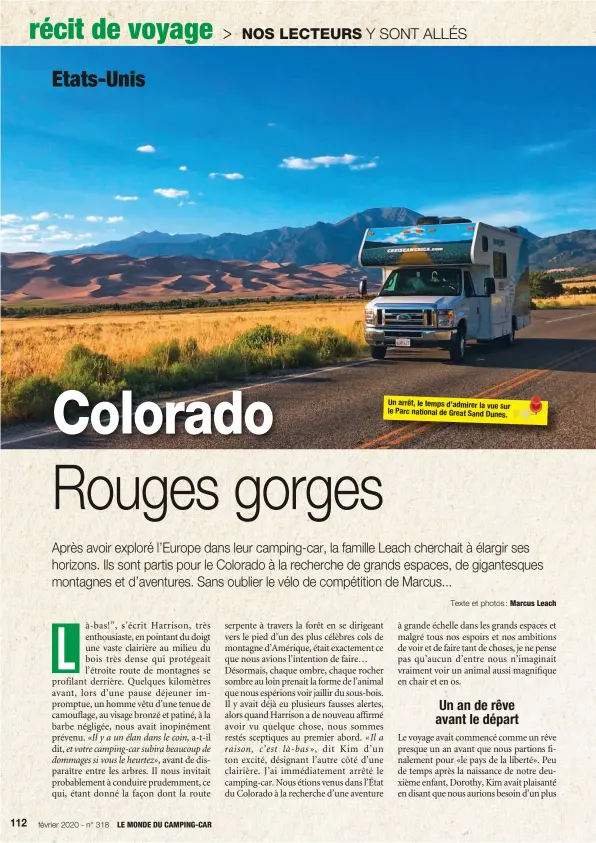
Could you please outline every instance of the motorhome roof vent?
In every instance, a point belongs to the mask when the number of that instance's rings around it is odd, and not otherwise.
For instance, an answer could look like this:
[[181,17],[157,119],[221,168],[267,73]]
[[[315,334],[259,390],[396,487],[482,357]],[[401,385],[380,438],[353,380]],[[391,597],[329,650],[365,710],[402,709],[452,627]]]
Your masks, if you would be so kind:
[[439,224],[440,220],[438,216],[424,216],[417,219],[416,225],[435,225]]
[[472,221],[468,219],[461,217],[442,217],[439,222],[442,224],[470,223]]

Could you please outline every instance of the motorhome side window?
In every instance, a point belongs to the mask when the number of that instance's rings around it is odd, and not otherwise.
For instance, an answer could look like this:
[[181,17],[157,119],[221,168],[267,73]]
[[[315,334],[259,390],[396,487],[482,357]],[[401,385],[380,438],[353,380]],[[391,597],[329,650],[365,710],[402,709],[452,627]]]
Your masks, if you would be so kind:
[[507,278],[507,257],[505,253],[494,251],[493,254],[493,276],[496,278]]
[[470,272],[464,270],[464,289],[466,297],[469,298],[475,296],[476,294],[472,278]]

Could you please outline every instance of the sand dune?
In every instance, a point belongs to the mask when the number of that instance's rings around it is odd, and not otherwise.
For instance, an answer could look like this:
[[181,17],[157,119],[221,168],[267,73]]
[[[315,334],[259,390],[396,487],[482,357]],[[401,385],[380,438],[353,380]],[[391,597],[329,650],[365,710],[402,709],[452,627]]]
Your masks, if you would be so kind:
[[105,302],[155,300],[194,295],[228,298],[233,297],[254,298],[307,295],[343,295],[357,293],[361,270],[336,264],[322,264],[303,267],[293,264],[278,264],[267,260],[259,263],[238,260],[220,261],[182,256],[159,256],[137,259],[123,255],[79,254],[57,256],[37,253],[2,253],[2,302],[9,303],[47,301],[84,303],[86,299]]

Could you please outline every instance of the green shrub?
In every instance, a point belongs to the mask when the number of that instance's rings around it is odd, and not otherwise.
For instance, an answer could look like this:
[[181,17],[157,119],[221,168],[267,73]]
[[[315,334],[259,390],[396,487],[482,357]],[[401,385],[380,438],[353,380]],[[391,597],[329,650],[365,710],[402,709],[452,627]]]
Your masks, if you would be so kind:
[[38,420],[51,417],[54,404],[61,391],[59,386],[46,376],[31,376],[18,381],[14,384],[4,386],[2,398],[3,403],[2,414],[14,420]]
[[167,371],[168,388],[175,390],[185,389],[194,385],[193,371],[192,366],[186,363],[176,362],[171,365]]
[[302,337],[292,337],[282,344],[276,351],[273,359],[274,363],[273,368],[295,368],[314,367],[318,366],[320,362],[320,358],[315,344],[311,341]]
[[298,339],[308,341],[313,343],[322,361],[332,361],[344,359],[354,356],[357,352],[357,344],[353,341],[333,328],[329,327],[320,328],[310,327],[305,329],[298,335]]
[[163,371],[180,360],[181,356],[180,343],[175,339],[158,343],[151,347],[144,359],[148,366],[158,371]]
[[141,364],[131,364],[124,367],[123,374],[124,384],[126,389],[130,389],[135,397],[142,397],[155,394],[158,390],[158,379],[155,372],[145,365]]
[[184,343],[180,351],[180,359],[185,362],[193,362],[202,357],[198,344],[194,338],[188,338]]
[[254,349],[254,350],[271,348],[279,345],[287,340],[291,335],[275,328],[271,325],[266,324],[258,325],[240,334],[234,341],[233,345],[239,349]]
[[55,379],[61,390],[80,390],[92,403],[102,400],[108,400],[124,387],[122,364],[116,363],[106,355],[92,351],[83,345],[77,344],[70,349],[65,356],[64,362]]
[[66,374],[70,372],[91,377],[99,383],[105,383],[121,377],[122,368],[121,364],[115,363],[107,355],[92,351],[85,346],[77,343],[65,355],[62,371]]
[[221,346],[212,350],[208,358],[208,363],[212,373],[212,379],[216,381],[234,379],[241,377],[251,372],[250,363],[251,359],[251,355],[244,354],[232,346]]
[[121,364],[80,344],[74,345],[66,355],[62,366],[53,380],[46,377],[30,377],[4,386],[2,398],[4,420],[38,419],[51,417],[55,400],[62,390],[75,389],[84,393],[91,404],[115,398],[123,389],[130,389],[135,397],[144,397],[166,391],[182,391],[201,384],[240,379],[246,375],[265,374],[282,369],[316,367],[324,363],[356,357],[360,349],[358,344],[332,328],[308,328],[296,335],[283,332],[270,325],[259,325],[238,336],[232,343],[218,347],[209,352],[202,352],[194,338],[187,339],[182,345],[175,339],[154,345],[142,359],[133,363]]

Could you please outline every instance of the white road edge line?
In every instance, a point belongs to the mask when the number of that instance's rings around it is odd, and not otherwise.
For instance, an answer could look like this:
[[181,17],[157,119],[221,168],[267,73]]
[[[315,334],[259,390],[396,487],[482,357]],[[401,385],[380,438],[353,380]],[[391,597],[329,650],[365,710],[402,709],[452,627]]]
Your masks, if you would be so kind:
[[545,324],[579,318],[596,315],[596,310],[589,313],[577,314],[578,315],[567,316],[549,320],[545,320]]
[[[204,400],[229,394],[233,391],[247,391],[251,389],[278,384],[296,379],[309,377],[326,372],[331,372],[358,366],[371,363],[371,360],[365,359],[360,361],[323,368],[316,369],[308,372],[294,374],[276,378],[271,378],[262,382],[235,387],[230,388],[196,396],[188,396],[188,399],[197,400]],[[34,433],[11,439],[2,438],[2,445],[10,445],[34,439],[57,435],[60,436],[66,435],[57,430],[53,429],[48,429],[42,432]],[[164,400],[156,402],[161,406],[165,404]]]

